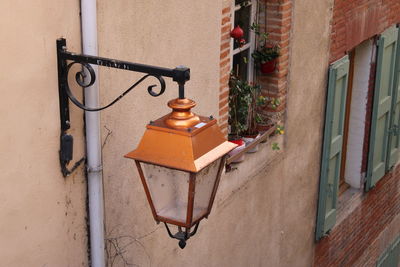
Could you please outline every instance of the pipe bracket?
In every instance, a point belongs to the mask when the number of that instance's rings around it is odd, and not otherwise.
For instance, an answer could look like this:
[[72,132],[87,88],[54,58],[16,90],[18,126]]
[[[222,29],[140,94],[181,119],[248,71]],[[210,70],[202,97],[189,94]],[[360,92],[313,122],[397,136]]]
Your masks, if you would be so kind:
[[88,165],[87,170],[87,172],[90,173],[95,173],[102,172],[103,168],[103,167],[101,164],[100,166],[94,167],[89,167]]

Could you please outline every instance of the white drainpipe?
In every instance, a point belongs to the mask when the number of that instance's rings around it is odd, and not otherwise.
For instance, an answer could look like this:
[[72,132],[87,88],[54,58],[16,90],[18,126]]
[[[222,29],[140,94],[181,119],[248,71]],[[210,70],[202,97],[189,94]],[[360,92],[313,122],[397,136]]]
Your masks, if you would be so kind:
[[[88,179],[88,189],[90,228],[90,254],[92,267],[105,267],[104,231],[104,214],[102,166],[100,123],[100,112],[85,112],[85,113],[86,125],[86,144]],[[82,35],[83,54],[98,56],[97,33],[97,15],[96,0],[81,0],[81,13]],[[90,87],[85,89],[85,105],[89,107],[99,107],[98,66],[92,65],[96,75],[96,82]]]

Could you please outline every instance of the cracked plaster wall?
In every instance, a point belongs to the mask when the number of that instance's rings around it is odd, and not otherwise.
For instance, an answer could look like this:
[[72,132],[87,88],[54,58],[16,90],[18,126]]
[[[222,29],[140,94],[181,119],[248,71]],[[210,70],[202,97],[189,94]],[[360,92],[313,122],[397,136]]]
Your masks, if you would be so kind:
[[[168,237],[164,228],[154,222],[133,163],[122,156],[136,146],[147,122],[168,112],[166,101],[177,96],[176,86],[169,81],[167,92],[161,97],[151,98],[141,86],[112,109],[102,112],[103,147],[106,217],[108,245],[119,245],[125,258],[115,257],[114,266],[123,266],[123,260],[141,266],[311,266],[312,259],[320,149],[328,56],[329,30],[332,1],[317,1],[305,0],[294,3],[290,78],[284,150],[274,155],[267,143],[258,154],[250,155],[240,169],[223,176],[215,207],[209,219],[202,224],[196,237],[190,240],[185,250],[180,250],[176,242]],[[1,54],[8,66],[2,65],[0,80],[6,97],[1,98],[0,117],[4,128],[1,132],[1,160],[0,201],[2,216],[0,223],[0,254],[6,266],[87,266],[87,244],[85,228],[85,184],[81,169],[74,175],[65,180],[61,177],[58,164],[58,145],[59,128],[55,47],[55,39],[61,36],[67,37],[69,50],[80,51],[79,2],[58,2],[43,0],[28,4],[22,1],[2,1],[0,6],[1,18],[2,49]],[[108,1],[98,1],[99,52],[103,56],[169,67],[184,64],[192,68],[192,78],[187,87],[187,96],[198,101],[197,114],[216,115],[218,111],[220,28],[222,1],[209,0],[199,1],[166,0]],[[133,83],[140,76],[113,70],[100,70],[102,101],[107,102]],[[83,154],[81,113],[72,107],[73,129],[75,140],[75,160]],[[112,249],[109,256],[113,260]]]
[[[63,36],[67,39],[68,48],[73,51],[80,52],[80,34],[79,1],[52,1],[48,0],[32,1],[13,1],[5,0],[0,2],[0,55],[2,62],[0,69],[0,88],[2,96],[0,100],[0,120],[1,124],[0,139],[0,248],[1,266],[15,267],[26,266],[88,266],[86,222],[86,184],[82,167],[65,180],[61,174],[58,156],[60,128],[56,54],[56,39]],[[72,132],[75,138],[74,161],[83,157],[83,127],[82,112],[72,106],[71,110]]]
[[[250,155],[248,160],[238,170],[223,176],[216,204],[208,220],[202,223],[196,236],[188,241],[187,247],[181,251],[176,242],[168,237],[163,225],[156,225],[153,219],[133,162],[123,158],[124,153],[134,149],[143,133],[145,124],[167,112],[166,101],[177,96],[175,84],[168,82],[168,89],[162,97],[154,98],[148,96],[145,89],[137,89],[135,93],[125,98],[121,104],[102,114],[102,125],[112,131],[104,148],[104,170],[108,245],[118,244],[122,249],[124,258],[115,255],[115,250],[110,250],[114,266],[123,266],[123,261],[141,266],[311,266],[313,257],[315,219],[325,97],[332,1],[317,1],[305,0],[294,3],[290,76],[286,125],[285,148],[275,156],[267,144],[258,154]],[[187,96],[199,102],[195,112],[206,115],[218,113],[218,90],[221,10],[223,1],[181,1],[175,0],[151,1],[122,1],[118,3],[98,1],[100,54],[117,58],[169,67],[184,64],[191,68],[192,77],[187,86]],[[132,74],[113,73],[109,71],[101,73],[101,88],[110,99],[138,77]],[[103,138],[110,133],[104,129]]]

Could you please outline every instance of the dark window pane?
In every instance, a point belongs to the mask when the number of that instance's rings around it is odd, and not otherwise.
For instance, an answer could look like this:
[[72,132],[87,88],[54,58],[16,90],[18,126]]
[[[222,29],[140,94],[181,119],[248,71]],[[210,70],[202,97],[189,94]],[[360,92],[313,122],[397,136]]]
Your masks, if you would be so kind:
[[248,57],[249,49],[247,49],[233,56],[232,73],[236,76],[242,80],[247,81],[248,79],[247,73],[248,67],[248,62],[249,58]]
[[247,2],[249,2],[249,0],[235,0],[235,5],[244,4]]
[[[244,32],[244,34],[243,39],[244,37],[246,43],[250,42],[249,37],[249,31],[251,23],[250,24],[251,6],[246,6],[248,7],[243,7],[239,9],[239,10],[235,12],[235,16],[234,25],[235,27],[239,25],[243,30]],[[239,43],[240,42],[236,41],[234,43],[234,49],[238,48],[239,47]]]

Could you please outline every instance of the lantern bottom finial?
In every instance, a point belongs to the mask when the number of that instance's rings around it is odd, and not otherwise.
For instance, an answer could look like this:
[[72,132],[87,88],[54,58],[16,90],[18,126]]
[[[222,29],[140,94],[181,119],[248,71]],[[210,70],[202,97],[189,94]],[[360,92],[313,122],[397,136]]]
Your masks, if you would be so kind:
[[181,249],[184,249],[186,246],[186,242],[188,239],[196,234],[200,221],[195,225],[194,231],[190,232],[190,228],[186,228],[185,232],[184,230],[183,232],[181,227],[178,227],[178,231],[176,234],[172,234],[167,224],[167,223],[164,222],[164,224],[170,237],[179,240],[179,242],[178,244]]
[[184,249],[186,245],[186,241],[184,240],[180,240],[179,243],[179,247],[182,249]]

